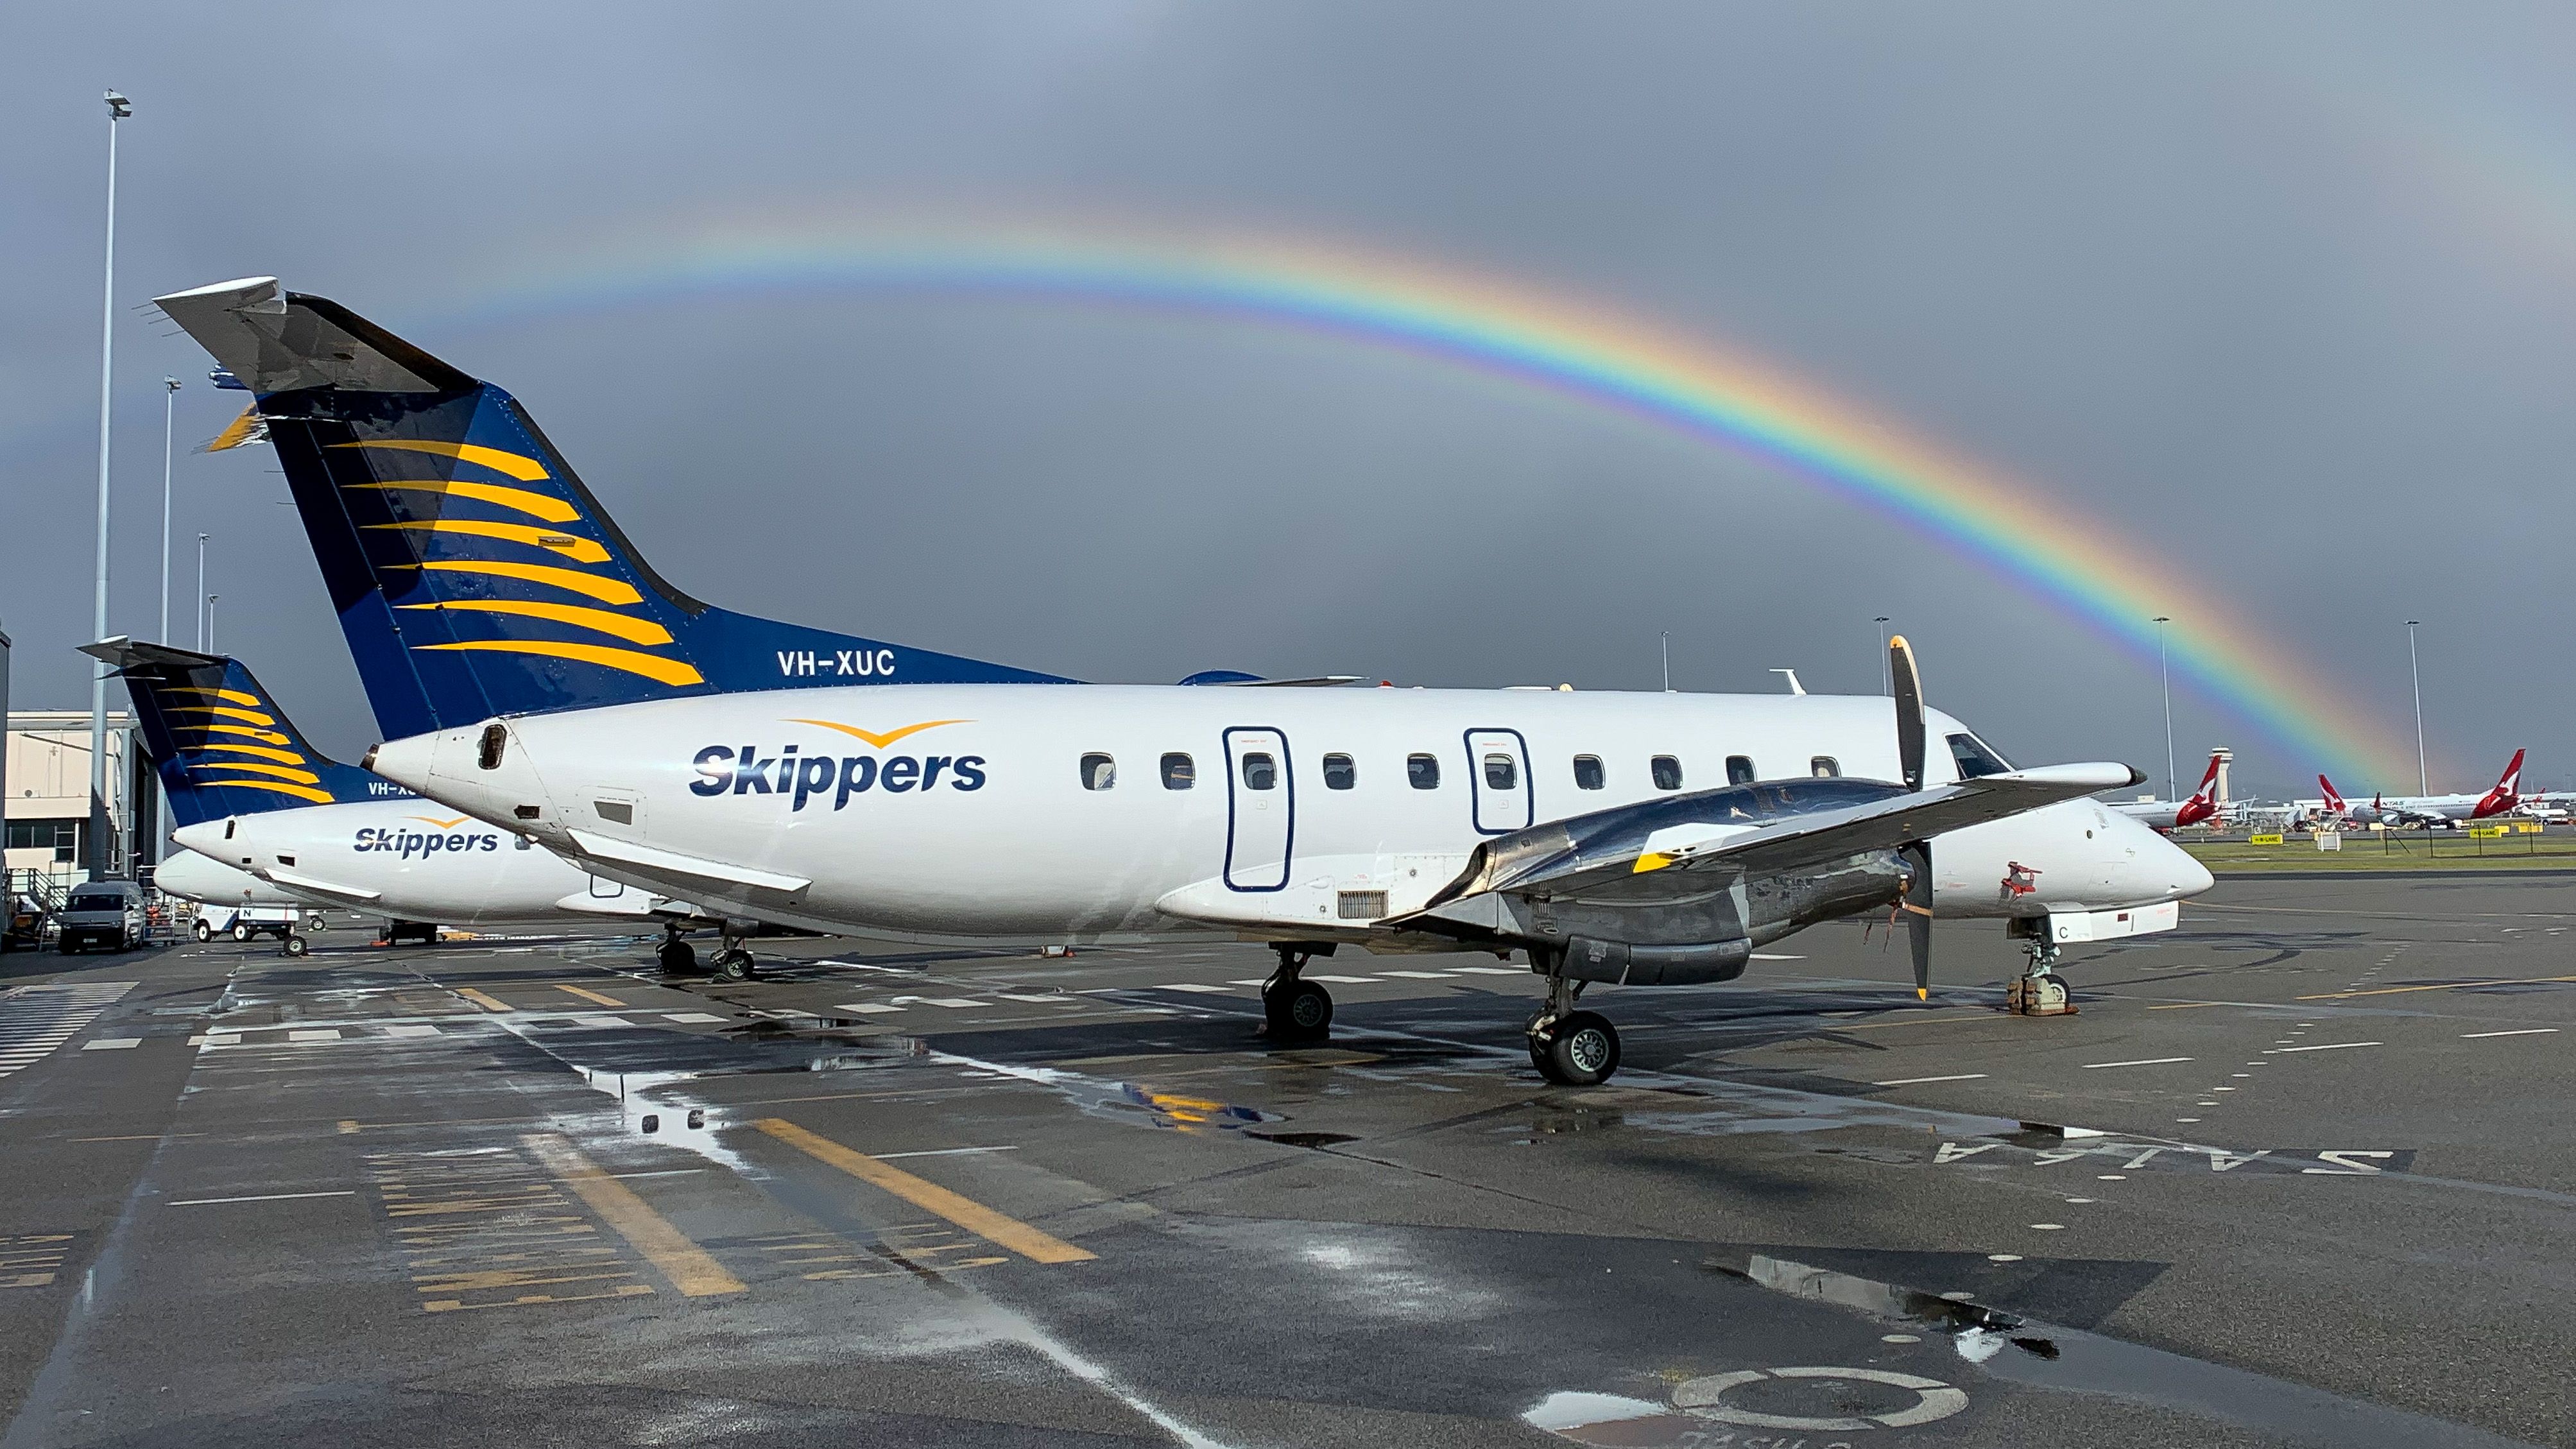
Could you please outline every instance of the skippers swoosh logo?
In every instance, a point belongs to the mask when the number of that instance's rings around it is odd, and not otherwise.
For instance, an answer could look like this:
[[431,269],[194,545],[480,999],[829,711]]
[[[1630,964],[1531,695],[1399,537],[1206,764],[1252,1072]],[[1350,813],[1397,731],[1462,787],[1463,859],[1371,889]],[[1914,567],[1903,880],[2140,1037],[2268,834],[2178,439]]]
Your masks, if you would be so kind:
[[912,724],[882,733],[873,732],[843,723],[818,719],[790,719],[783,722],[815,726],[839,732],[862,741],[873,747],[882,749],[912,735],[928,730],[949,725],[971,723],[972,721],[957,719],[936,720]]
[[423,816],[410,816],[405,818],[421,821],[443,830],[451,830],[463,825],[470,817],[462,816],[445,820]]

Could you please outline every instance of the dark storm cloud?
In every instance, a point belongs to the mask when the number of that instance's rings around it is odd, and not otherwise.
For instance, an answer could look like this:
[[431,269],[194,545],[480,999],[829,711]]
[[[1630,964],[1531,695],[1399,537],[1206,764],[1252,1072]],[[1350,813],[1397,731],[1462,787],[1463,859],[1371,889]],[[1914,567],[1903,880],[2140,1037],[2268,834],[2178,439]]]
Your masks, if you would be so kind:
[[[107,5],[18,13],[6,52],[0,432],[11,445],[0,617],[17,639],[20,702],[79,703],[87,617],[103,86],[138,98],[123,140],[115,628],[149,631],[157,544],[160,374],[179,374],[182,445],[216,431],[239,398],[203,388],[204,358],[126,310],[156,292],[256,272],[335,297],[520,394],[666,573],[725,603],[1095,678],[1168,679],[1211,666],[1446,683],[1652,687],[1664,628],[1682,687],[1766,689],[1791,665],[1815,688],[1874,689],[1874,614],[1893,614],[1924,648],[1934,695],[2028,759],[2118,756],[2162,770],[2154,670],[1995,573],[1770,467],[1502,382],[1322,339],[1182,318],[942,298],[691,299],[537,320],[475,319],[485,289],[627,238],[738,215],[946,202],[1336,236],[1587,296],[1762,357],[2037,486],[2211,583],[2229,626],[2275,636],[2341,679],[2388,731],[2407,729],[2402,618],[2423,617],[2436,772],[2463,786],[2527,743],[2538,780],[2576,780],[2568,678],[2541,653],[2565,531],[2576,123],[2559,91],[2572,23],[2554,10],[2382,14],[2231,7],[1515,6],[332,7]],[[322,739],[354,751],[373,735],[280,481],[258,451],[181,462],[181,594],[195,532],[216,533],[224,644],[246,657]],[[2189,688],[2175,700],[2181,751],[2236,744],[2251,782],[2287,787],[2313,768]]]

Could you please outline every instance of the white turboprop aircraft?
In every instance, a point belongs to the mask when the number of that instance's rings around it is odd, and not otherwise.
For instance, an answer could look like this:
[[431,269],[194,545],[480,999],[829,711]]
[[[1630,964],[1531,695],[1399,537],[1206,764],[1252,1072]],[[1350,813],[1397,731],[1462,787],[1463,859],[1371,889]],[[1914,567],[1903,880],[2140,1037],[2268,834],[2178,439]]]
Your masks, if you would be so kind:
[[181,849],[154,867],[153,886],[160,892],[209,906],[308,908],[316,902],[287,893],[248,873],[209,858],[193,850]]
[[1919,994],[1928,980],[1931,916],[2003,918],[2042,974],[2064,941],[2166,929],[2210,874],[2170,842],[2083,796],[2144,778],[2117,763],[2014,772],[1960,722],[1922,707],[1911,649],[1892,646],[1895,699],[1446,690],[1101,686],[734,614],[682,595],[646,564],[512,398],[333,304],[260,277],[157,299],[223,365],[218,377],[255,393],[386,739],[367,766],[454,808],[578,858],[595,871],[750,921],[930,939],[1203,940],[1212,932],[1271,942],[1281,964],[1262,995],[1273,1033],[1311,1039],[1330,1023],[1331,999],[1303,968],[1331,950],[1524,952],[1548,991],[1528,1030],[1532,1062],[1558,1083],[1604,1081],[1619,1061],[1616,1028],[1574,1002],[1586,983],[1689,984],[1740,976],[1753,949],[1818,921],[1887,909],[1908,921]]
[[[241,662],[119,637],[82,650],[115,666],[126,682],[177,825],[171,837],[187,850],[155,872],[160,887],[205,902],[353,909],[389,918],[389,939],[431,939],[436,924],[630,934],[689,919],[689,904],[594,876],[514,832],[493,830],[465,815],[446,815],[398,784],[329,759],[311,745]],[[309,943],[290,931],[285,953],[303,956]]]

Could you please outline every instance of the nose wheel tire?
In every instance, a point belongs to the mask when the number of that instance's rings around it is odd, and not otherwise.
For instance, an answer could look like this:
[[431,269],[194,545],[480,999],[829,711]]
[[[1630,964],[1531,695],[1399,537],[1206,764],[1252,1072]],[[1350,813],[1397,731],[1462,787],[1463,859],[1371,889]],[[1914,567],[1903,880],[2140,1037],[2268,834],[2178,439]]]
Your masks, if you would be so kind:
[[720,954],[716,962],[716,971],[721,978],[730,981],[748,981],[756,978],[754,959],[748,951],[736,948]]
[[686,974],[696,971],[698,964],[697,954],[693,945],[684,939],[669,937],[659,947],[657,953],[659,963],[663,971],[670,974]]
[[1534,1027],[1528,1037],[1533,1065],[1552,1083],[1568,1086],[1596,1086],[1613,1076],[1620,1062],[1620,1044],[1617,1030],[1606,1018],[1590,1011],[1575,1011]]
[[1267,1033],[1275,1040],[1303,1042],[1322,1040],[1328,1035],[1333,1013],[1333,999],[1324,987],[1314,982],[1300,980],[1277,985],[1263,993]]

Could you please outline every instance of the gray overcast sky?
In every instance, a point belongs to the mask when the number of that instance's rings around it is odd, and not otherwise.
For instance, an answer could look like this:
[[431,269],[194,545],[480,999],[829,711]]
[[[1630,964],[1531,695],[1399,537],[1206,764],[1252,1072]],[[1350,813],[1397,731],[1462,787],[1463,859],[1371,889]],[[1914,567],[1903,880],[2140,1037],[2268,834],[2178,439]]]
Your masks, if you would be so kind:
[[[2565,587],[2576,242],[2576,11],[2564,6],[1199,4],[667,5],[14,6],[0,23],[0,438],[7,442],[0,593],[21,706],[84,704],[94,472],[104,87],[138,102],[122,134],[113,629],[154,630],[161,374],[179,375],[182,447],[216,432],[241,399],[203,387],[204,356],[132,310],[154,293],[259,272],[337,299],[520,396],[664,573],[725,605],[1103,680],[1168,680],[1208,666],[1444,683],[1653,687],[1660,627],[1684,689],[1770,689],[1779,664],[1821,689],[1875,690],[1873,614],[1892,614],[1923,650],[1932,694],[2022,760],[2122,757],[2162,774],[2155,666],[2006,576],[1783,471],[1494,377],[1316,335],[1193,316],[950,294],[644,295],[615,307],[512,314],[492,293],[714,227],[962,213],[1327,239],[1597,303],[1775,364],[1844,401],[2009,473],[2202,583],[2224,627],[2274,639],[2347,687],[2318,714],[2402,740],[2411,732],[2402,619],[2422,617],[2434,785],[2480,789],[2519,744],[2541,783],[2576,784],[2575,679],[2549,648]],[[259,449],[180,461],[181,621],[194,534],[214,533],[223,646],[244,656],[318,740],[354,755],[374,733],[274,463]],[[2178,679],[2179,751],[2236,745],[2247,784],[2287,790],[2318,764]]]

